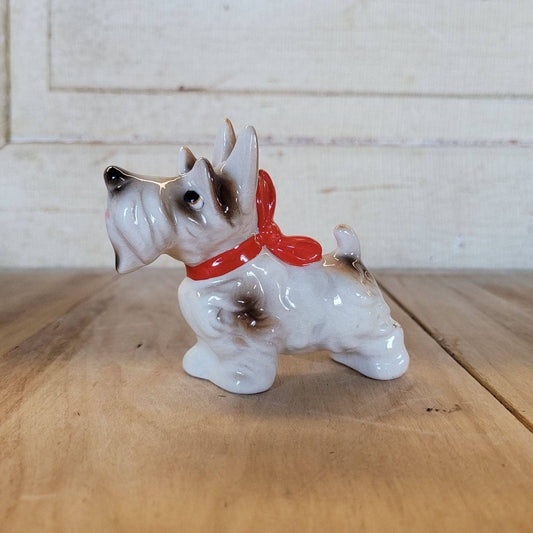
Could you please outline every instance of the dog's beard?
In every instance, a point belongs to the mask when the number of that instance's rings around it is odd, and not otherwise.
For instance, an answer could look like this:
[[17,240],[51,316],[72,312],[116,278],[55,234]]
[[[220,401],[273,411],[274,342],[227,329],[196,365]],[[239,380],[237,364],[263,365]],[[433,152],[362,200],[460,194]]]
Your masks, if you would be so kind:
[[123,197],[112,199],[108,208],[109,214],[106,220],[107,231],[116,255],[116,270],[120,273],[130,272],[151,263],[168,248],[171,234],[170,222],[163,212],[158,198],[154,198],[154,194],[145,194],[141,191],[140,196],[134,200]]

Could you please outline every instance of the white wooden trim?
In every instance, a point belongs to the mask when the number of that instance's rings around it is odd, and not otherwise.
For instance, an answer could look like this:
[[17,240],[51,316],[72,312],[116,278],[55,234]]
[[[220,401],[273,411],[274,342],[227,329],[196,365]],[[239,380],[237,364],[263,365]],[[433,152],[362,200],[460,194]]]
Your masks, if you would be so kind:
[[[527,3],[517,0],[501,3],[474,2],[466,4],[456,1],[451,6],[438,8],[449,11],[448,19],[455,13],[464,35],[459,30],[441,39],[454,38],[473,42],[462,52],[470,59],[472,67],[483,70],[479,87],[457,87],[453,90],[434,78],[432,88],[386,85],[386,78],[369,86],[355,85],[353,90],[308,90],[304,87],[252,90],[248,87],[210,90],[203,92],[175,92],[164,87],[124,87],[125,93],[95,82],[89,87],[65,86],[66,71],[62,70],[61,86],[50,86],[49,6],[46,0],[27,0],[13,3],[11,10],[12,136],[14,141],[151,142],[210,141],[218,124],[227,115],[240,126],[251,122],[257,127],[263,143],[330,144],[407,146],[440,146],[453,145],[478,146],[533,145],[533,123],[527,118],[533,115],[533,98],[529,85],[523,83],[531,69],[525,69],[532,61],[531,32],[527,21],[533,14]],[[408,8],[412,14],[419,8],[423,21],[435,8],[434,2],[409,2]],[[488,58],[482,66],[477,65],[479,50],[499,31],[503,39],[483,52]],[[382,40],[385,61],[390,27],[373,36]],[[406,58],[413,67],[420,64],[421,74],[428,75],[423,56],[412,59]],[[363,68],[354,82],[373,78]],[[398,6],[388,3],[384,13],[395,13]],[[375,10],[374,20],[380,12],[378,4],[363,9]],[[494,86],[492,75],[505,80]],[[495,48],[501,56],[493,57],[488,53]],[[422,54],[426,54],[423,41],[419,46]],[[516,24],[518,32],[508,33]],[[390,61],[397,56],[391,51]],[[486,24],[478,28],[477,22]]]
[[0,148],[6,143],[9,137],[9,79],[8,75],[9,57],[8,58],[9,50],[8,41],[9,35],[8,0],[0,0]]

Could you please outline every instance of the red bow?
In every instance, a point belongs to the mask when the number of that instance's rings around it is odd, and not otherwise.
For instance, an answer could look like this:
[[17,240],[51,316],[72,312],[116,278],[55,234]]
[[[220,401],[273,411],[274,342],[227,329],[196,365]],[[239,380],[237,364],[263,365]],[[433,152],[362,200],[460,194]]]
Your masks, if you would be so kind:
[[273,219],[276,201],[276,194],[274,184],[266,171],[259,170],[256,198],[258,221],[258,233],[235,247],[196,266],[186,266],[187,276],[194,280],[203,280],[223,275],[250,261],[258,255],[264,246],[285,263],[296,266],[303,266],[320,260],[322,256],[322,248],[318,242],[308,237],[300,236],[285,236]]

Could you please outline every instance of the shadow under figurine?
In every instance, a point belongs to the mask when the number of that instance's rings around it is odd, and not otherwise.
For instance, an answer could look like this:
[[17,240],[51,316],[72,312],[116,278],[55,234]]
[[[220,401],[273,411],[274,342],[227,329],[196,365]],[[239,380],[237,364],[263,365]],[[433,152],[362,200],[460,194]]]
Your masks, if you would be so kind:
[[183,367],[190,375],[209,380],[223,389],[236,393],[258,393],[270,388],[275,378],[279,353],[299,353],[326,349],[335,361],[342,363],[371,378],[385,380],[399,377],[408,369],[409,357],[404,345],[403,329],[393,319],[374,278],[361,262],[359,240],[350,226],[340,225],[333,230],[338,245],[334,252],[324,255],[319,244],[308,237],[285,237],[273,221],[275,190],[268,173],[258,169],[258,145],[254,128],[248,127],[236,138],[230,121],[226,120],[216,141],[212,164],[203,158],[197,160],[188,148],[182,147],[179,153],[179,174],[175,177],[157,178],[140,175],[110,165],[104,175],[108,191],[107,230],[116,254],[116,268],[119,273],[129,272],[151,263],[163,252],[185,263],[188,275],[179,287],[179,301],[184,317],[197,335],[197,342],[184,356]]

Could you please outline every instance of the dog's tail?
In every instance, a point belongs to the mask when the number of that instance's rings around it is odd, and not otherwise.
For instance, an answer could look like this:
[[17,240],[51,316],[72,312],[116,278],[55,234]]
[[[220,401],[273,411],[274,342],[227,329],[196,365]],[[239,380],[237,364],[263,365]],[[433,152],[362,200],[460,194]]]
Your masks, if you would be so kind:
[[354,230],[347,225],[342,224],[335,227],[334,231],[334,235],[337,242],[337,248],[335,252],[335,257],[348,257],[360,260],[361,258],[360,242]]

